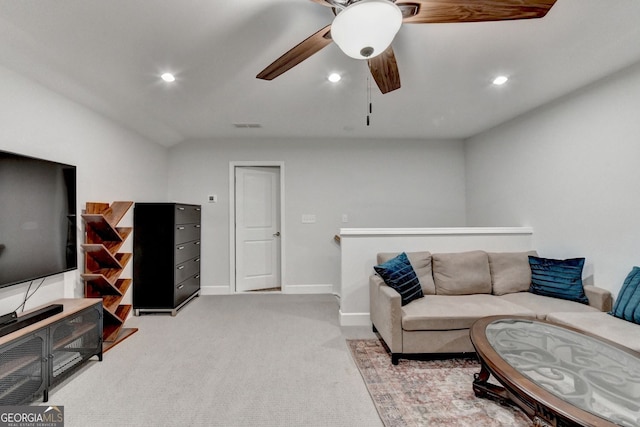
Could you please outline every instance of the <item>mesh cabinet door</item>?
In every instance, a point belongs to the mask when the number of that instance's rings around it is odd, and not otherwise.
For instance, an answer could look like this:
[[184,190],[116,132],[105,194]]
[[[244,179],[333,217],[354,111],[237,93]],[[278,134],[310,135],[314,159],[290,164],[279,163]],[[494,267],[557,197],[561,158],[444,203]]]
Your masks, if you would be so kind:
[[51,325],[50,332],[52,352],[49,358],[50,362],[52,385],[71,371],[85,360],[101,352],[102,342],[101,319],[101,305],[99,309],[93,308],[86,309],[70,317]]
[[31,401],[46,388],[46,329],[6,344],[0,348],[0,405],[17,405]]

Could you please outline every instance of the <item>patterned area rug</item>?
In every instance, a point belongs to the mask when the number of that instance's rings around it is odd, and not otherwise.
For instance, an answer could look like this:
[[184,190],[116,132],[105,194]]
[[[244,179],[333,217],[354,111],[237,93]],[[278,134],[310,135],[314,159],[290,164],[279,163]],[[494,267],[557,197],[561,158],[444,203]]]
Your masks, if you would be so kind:
[[456,359],[423,361],[401,359],[399,365],[392,365],[390,356],[379,340],[370,339],[366,340],[346,340],[380,416],[386,427],[434,426],[477,427],[492,427],[496,426],[515,427],[527,427],[533,425],[523,412],[511,407],[503,406],[491,400],[476,398],[472,389],[473,374],[480,371],[480,364],[475,359]]

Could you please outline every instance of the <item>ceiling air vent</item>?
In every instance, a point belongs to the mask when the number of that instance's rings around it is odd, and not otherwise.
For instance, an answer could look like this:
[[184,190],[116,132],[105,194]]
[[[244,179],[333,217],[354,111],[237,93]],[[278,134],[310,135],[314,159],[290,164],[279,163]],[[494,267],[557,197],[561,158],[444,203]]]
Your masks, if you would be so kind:
[[262,125],[258,123],[234,123],[234,127],[237,128],[249,128],[254,129],[263,127],[262,126]]

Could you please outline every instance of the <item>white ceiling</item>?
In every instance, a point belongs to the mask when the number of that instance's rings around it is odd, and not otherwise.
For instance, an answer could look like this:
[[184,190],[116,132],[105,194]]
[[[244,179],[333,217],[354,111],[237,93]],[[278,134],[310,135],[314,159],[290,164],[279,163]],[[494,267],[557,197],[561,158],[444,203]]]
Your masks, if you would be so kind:
[[[371,126],[367,126],[367,63],[348,58],[333,44],[273,81],[258,80],[254,76],[280,55],[333,20],[332,10],[308,0],[0,0],[0,63],[112,119],[166,147],[191,139],[211,139],[220,137],[435,138],[467,138],[634,63],[640,61],[640,0],[559,0],[544,19],[533,20],[455,24],[404,24],[393,43],[403,88],[382,96],[373,83]],[[174,72],[179,80],[171,86],[161,83],[158,76],[166,70]],[[489,83],[496,74],[507,74],[511,79],[507,85],[498,88]],[[325,77],[334,70],[343,74],[342,82],[330,84]],[[237,129],[233,123],[260,123],[260,129]]]

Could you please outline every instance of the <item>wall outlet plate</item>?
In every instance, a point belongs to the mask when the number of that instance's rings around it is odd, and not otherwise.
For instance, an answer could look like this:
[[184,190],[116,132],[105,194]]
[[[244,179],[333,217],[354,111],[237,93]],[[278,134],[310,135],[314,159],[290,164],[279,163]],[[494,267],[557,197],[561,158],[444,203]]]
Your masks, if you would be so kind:
[[308,224],[315,223],[316,223],[316,215],[314,214],[303,214],[302,217],[302,223]]

